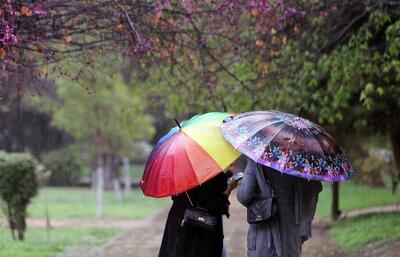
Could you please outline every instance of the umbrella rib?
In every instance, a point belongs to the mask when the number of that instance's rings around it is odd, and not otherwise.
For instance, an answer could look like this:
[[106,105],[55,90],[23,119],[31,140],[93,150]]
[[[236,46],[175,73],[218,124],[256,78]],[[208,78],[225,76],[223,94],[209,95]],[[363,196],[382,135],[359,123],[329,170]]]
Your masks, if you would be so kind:
[[[283,125],[281,124],[279,124],[283,126],[281,128],[281,129],[272,136],[270,142],[264,147],[268,147],[269,144],[270,146],[271,141],[280,133],[281,133],[284,128],[285,128],[284,123]],[[258,155],[256,162],[258,162],[260,159],[262,155],[262,152],[259,157]],[[270,125],[272,125],[271,123]]]
[[[167,152],[163,157],[162,161],[159,163],[164,163],[164,162],[167,158],[169,156],[169,152],[170,152],[172,148],[173,150],[173,144],[172,144],[168,146],[168,148]],[[172,187],[175,188],[175,180],[172,181],[173,183]],[[174,173],[172,168],[172,175],[174,178]],[[176,136],[175,134],[174,136]]]
[[[294,140],[294,132],[292,132],[292,136],[290,144],[287,149],[288,153],[289,152],[292,145],[294,141],[295,140],[292,141],[293,138]],[[289,158],[288,157],[283,166],[284,168],[289,161]],[[281,131],[283,130],[279,131],[279,134]]]
[[[185,152],[184,152],[189,161],[192,173],[193,173],[197,180],[200,185],[200,180],[197,175],[193,166],[192,161],[192,160],[188,154],[186,150],[187,149],[186,140],[183,141],[185,142],[183,142],[185,146]],[[190,140],[194,140],[192,139],[186,134],[182,131],[182,133],[183,133],[185,137],[189,138]]]
[[[266,127],[268,126],[264,126],[263,127],[257,130],[245,139],[241,141],[238,141],[238,147],[248,140],[248,139],[252,137],[256,134],[261,130],[265,128]],[[278,120],[274,122],[273,122],[268,125],[269,126],[274,125],[278,123],[283,122],[282,120]]]

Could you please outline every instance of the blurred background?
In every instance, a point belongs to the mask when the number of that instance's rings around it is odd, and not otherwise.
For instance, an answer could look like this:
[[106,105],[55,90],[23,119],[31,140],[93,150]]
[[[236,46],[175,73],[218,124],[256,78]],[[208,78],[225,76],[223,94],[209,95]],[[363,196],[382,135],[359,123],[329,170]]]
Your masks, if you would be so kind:
[[319,124],[334,136],[356,170],[356,175],[347,182],[339,184],[325,183],[319,200],[316,220],[328,237],[329,244],[344,256],[398,256],[400,233],[399,194],[400,164],[400,4],[396,1],[333,1],[176,1],[59,1],[55,0],[29,1],[10,0],[0,4],[0,207],[0,257],[53,257],[68,253],[73,249],[89,249],[103,245],[137,225],[138,220],[149,219],[169,205],[170,200],[145,198],[138,187],[147,158],[155,142],[175,124],[174,119],[181,121],[194,115],[212,111],[240,112],[275,109],[297,114],[303,106],[302,116]]

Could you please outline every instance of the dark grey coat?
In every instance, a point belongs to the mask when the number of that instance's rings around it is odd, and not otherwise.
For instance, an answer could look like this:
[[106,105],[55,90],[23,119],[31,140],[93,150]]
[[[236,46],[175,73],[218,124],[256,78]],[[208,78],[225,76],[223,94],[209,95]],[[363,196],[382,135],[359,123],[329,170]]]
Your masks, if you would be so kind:
[[[304,227],[306,228],[307,234],[311,232],[308,226],[314,215],[317,198],[310,196],[315,192],[318,196],[319,190],[320,182],[313,183],[291,176],[279,173],[279,172],[255,163],[252,159],[248,159],[244,177],[239,187],[237,196],[239,201],[245,206],[248,206],[256,197],[260,192],[256,177],[255,172],[264,172],[265,178],[268,179],[276,195],[279,208],[279,214],[277,218],[262,224],[250,224],[248,234],[248,257],[299,257],[301,253],[302,237]],[[315,185],[319,185],[315,190],[310,190]],[[300,228],[301,223],[305,223],[302,230]]]

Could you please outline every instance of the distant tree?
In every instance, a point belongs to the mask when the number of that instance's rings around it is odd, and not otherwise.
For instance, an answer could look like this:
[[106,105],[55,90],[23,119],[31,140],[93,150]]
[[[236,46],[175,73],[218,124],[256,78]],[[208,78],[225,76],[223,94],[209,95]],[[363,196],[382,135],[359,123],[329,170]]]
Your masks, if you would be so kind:
[[0,204],[8,221],[14,241],[16,239],[15,232],[17,230],[18,240],[24,240],[24,237],[26,229],[27,208],[33,197],[37,194],[39,187],[38,177],[36,173],[37,167],[37,163],[29,154],[15,153],[11,153],[0,152]]
[[[97,188],[103,188],[103,183],[109,189],[113,187],[112,180],[118,175],[112,172],[116,160],[113,156],[126,156],[126,152],[135,151],[138,146],[137,143],[142,140],[149,140],[154,132],[152,117],[143,113],[145,106],[145,99],[138,94],[135,89],[125,84],[120,73],[115,69],[119,60],[111,57],[107,61],[115,61],[115,67],[104,67],[101,59],[94,67],[90,67],[92,73],[85,71],[78,82],[65,78],[56,79],[58,86],[57,99],[45,98],[33,98],[34,105],[43,110],[51,112],[53,125],[73,136],[77,142],[85,144],[97,168],[97,175],[104,174],[104,176],[97,176],[98,182]],[[75,69],[71,68],[70,72],[74,73]]]

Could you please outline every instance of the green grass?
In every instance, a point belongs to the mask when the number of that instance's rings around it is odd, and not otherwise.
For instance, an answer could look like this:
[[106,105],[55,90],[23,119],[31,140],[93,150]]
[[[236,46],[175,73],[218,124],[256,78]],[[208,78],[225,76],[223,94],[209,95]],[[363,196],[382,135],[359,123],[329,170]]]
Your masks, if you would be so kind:
[[[377,243],[386,242],[392,240],[400,239],[400,214],[383,214],[381,215],[370,215],[338,222],[334,223],[330,233],[333,241],[341,250],[357,252],[363,247],[362,246],[368,243]],[[372,188],[365,186],[359,185],[349,182],[342,182],[340,185],[340,191],[339,204],[342,212],[347,212],[359,209],[390,204],[394,204],[400,201],[399,195],[392,195],[391,190],[383,188]],[[324,182],[324,189],[320,195],[317,208],[317,217],[326,220],[330,218],[330,212],[332,197],[331,185]]]
[[334,242],[342,249],[349,251],[357,251],[364,245],[368,243],[381,243],[393,240],[400,240],[400,214],[380,214],[378,215],[370,215],[339,222],[330,230],[330,234]]
[[82,247],[89,248],[94,246],[103,244],[118,234],[118,230],[112,229],[52,229],[49,235],[45,229],[41,229],[31,228],[26,231],[26,240],[23,242],[13,241],[8,229],[0,226],[0,257],[55,257],[58,253],[63,251],[68,247]]
[[[29,217],[36,218],[42,218],[46,217],[45,212],[47,207],[51,219],[86,218],[96,218],[96,196],[95,192],[89,189],[77,188],[60,188],[48,187],[41,189],[38,196],[34,199],[32,204],[28,208]],[[118,202],[113,192],[106,192],[104,201],[105,207],[105,218],[127,219],[130,218],[144,218],[150,215],[156,210],[165,206],[170,202],[169,198],[156,199],[154,198],[144,197],[140,189],[134,189],[130,199],[123,202]]]
[[[360,185],[356,185],[350,182],[341,182],[340,185],[340,194],[339,201],[340,209],[344,212],[376,206],[386,205],[390,204],[394,204],[400,201],[400,199],[398,195],[393,196],[390,189],[378,188],[372,188],[365,186]],[[317,217],[321,219],[328,219],[330,216],[330,211],[332,198],[331,185],[327,183],[323,183],[324,185],[324,189],[320,194],[317,209]]]

